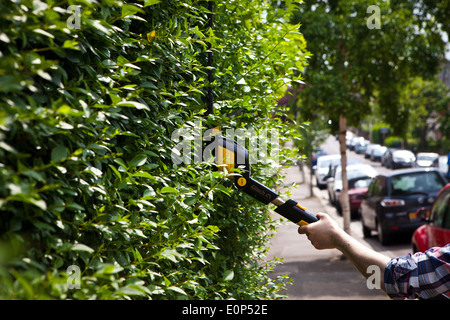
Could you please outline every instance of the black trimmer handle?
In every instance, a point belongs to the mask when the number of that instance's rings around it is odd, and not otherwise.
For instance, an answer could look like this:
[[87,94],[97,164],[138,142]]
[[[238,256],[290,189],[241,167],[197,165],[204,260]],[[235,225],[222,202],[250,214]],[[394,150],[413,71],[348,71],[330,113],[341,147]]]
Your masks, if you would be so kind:
[[278,194],[269,188],[258,182],[247,175],[245,175],[236,179],[235,182],[238,188],[242,189],[246,193],[263,203],[267,205],[268,204],[278,197]]
[[283,204],[277,207],[274,211],[278,213],[289,220],[299,225],[306,225],[318,221],[317,217],[307,212],[305,208],[301,206],[295,201],[290,199]]

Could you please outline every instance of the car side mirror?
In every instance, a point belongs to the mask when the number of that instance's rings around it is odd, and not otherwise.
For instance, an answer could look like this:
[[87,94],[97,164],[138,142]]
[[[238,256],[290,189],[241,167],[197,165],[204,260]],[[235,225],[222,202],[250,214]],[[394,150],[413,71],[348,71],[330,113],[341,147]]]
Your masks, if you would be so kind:
[[421,208],[416,211],[416,215],[417,219],[418,219],[425,222],[429,222],[430,220],[429,221],[430,210],[428,208],[422,207],[424,208]]

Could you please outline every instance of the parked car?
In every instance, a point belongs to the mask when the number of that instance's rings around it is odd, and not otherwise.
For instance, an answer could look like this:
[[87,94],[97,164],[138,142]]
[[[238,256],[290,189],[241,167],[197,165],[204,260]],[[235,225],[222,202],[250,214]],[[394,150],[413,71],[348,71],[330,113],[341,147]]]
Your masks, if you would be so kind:
[[349,180],[349,192],[348,190],[350,208],[352,217],[355,217],[359,215],[359,209],[362,202],[363,201],[361,197],[367,194],[369,186],[373,178],[357,178],[359,179]]
[[313,173],[317,165],[317,159],[320,157],[328,154],[327,152],[323,150],[321,150],[317,151],[317,152],[313,154],[312,159],[312,163]]
[[[370,165],[366,164],[352,164],[347,166],[347,174],[349,194],[350,204],[350,209],[352,213],[357,213],[361,200],[356,197],[359,195],[367,192],[367,188],[370,183],[371,179],[377,175],[377,171]],[[334,176],[327,179],[327,185],[329,200],[337,209],[340,214],[341,212],[340,196],[343,188],[342,177],[342,166],[337,166]]]
[[439,155],[436,153],[418,153],[416,157],[416,165],[419,167],[438,167],[439,161]]
[[412,237],[412,244],[413,252],[423,252],[432,247],[436,246],[441,247],[449,243],[450,243],[450,184],[447,184],[440,192],[435,201],[431,209],[431,212],[428,216],[429,210],[426,208],[422,208],[418,210],[417,215],[426,221],[426,223],[415,230]]
[[338,154],[334,154],[332,155],[328,155],[322,156],[317,159],[317,165],[314,172],[316,179],[317,186],[321,189],[325,189],[326,187],[326,181],[324,178],[327,176],[331,176],[331,171],[332,173],[333,168],[340,164],[340,155]]
[[[351,141],[354,136],[354,134],[352,132],[348,131],[346,133],[346,144],[347,148],[349,148]],[[336,140],[339,140],[339,136],[340,135],[336,134]]]
[[438,170],[430,168],[414,168],[378,175],[372,181],[360,207],[360,214],[364,237],[370,237],[372,230],[377,230],[380,242],[384,245],[390,243],[392,234],[400,232],[413,232],[416,228],[425,223],[416,216],[417,210],[423,207],[430,208],[435,198],[441,189],[446,183],[444,176]]
[[370,158],[371,161],[381,161],[381,157],[383,156],[387,149],[385,146],[378,145],[373,148],[372,151]]
[[364,155],[365,158],[370,158],[372,151],[376,146],[379,146],[379,144],[370,144],[368,145],[367,145]]
[[381,158],[381,164],[382,166],[386,166],[386,162],[387,158],[392,157],[392,152],[398,149],[394,148],[387,148],[385,152]]
[[353,137],[350,143],[349,148],[349,149],[354,151],[359,144],[363,143],[365,139],[362,137]]
[[415,167],[416,156],[411,152],[412,151],[402,149],[398,149],[393,151],[386,156],[385,161],[385,166],[388,168],[394,169],[403,168],[410,168]]
[[365,153],[368,143],[369,144],[371,143],[367,140],[363,140],[365,141],[361,142],[355,146],[355,151],[357,154],[361,154]]
[[448,156],[440,156],[439,159],[438,170],[440,170],[446,177],[449,183],[450,181],[449,171]]

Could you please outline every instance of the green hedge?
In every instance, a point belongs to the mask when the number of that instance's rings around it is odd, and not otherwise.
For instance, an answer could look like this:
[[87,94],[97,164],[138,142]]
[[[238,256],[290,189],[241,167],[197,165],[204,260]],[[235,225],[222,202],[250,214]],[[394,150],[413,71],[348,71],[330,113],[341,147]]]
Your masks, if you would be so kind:
[[[6,1],[0,5],[0,299],[124,299],[135,298],[158,299],[277,299],[283,285],[268,276],[276,261],[264,261],[268,240],[275,227],[268,214],[268,208],[236,190],[230,179],[207,162],[188,165],[175,165],[170,156],[175,144],[170,135],[177,129],[203,120],[204,126],[227,128],[276,128],[284,141],[288,129],[281,123],[269,120],[275,112],[276,101],[291,79],[298,79],[298,71],[305,62],[303,40],[280,22],[269,4],[258,0],[214,1],[214,28],[208,28],[208,2],[189,0],[154,0],[134,1],[93,0],[73,1],[35,0]],[[214,86],[215,112],[204,119],[208,83],[206,55],[209,40],[212,44],[214,59]],[[280,176],[267,177],[261,174],[262,165],[253,166],[255,177],[262,182],[274,186],[280,182]],[[66,10],[70,5],[79,5],[80,13]],[[280,163],[287,160],[282,153]],[[277,14],[286,14],[280,8]]]

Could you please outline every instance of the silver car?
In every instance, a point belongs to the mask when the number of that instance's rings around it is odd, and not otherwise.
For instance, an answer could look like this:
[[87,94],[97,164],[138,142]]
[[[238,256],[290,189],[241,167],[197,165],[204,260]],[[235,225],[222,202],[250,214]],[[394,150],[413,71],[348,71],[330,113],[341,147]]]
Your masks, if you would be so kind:
[[333,171],[336,166],[340,165],[340,158],[341,158],[339,154],[334,154],[332,155],[328,155],[319,157],[317,160],[317,164],[315,170],[315,174],[317,185],[320,189],[325,189],[327,184],[325,177],[331,175]]
[[439,163],[439,155],[436,153],[418,153],[416,157],[416,163],[418,167],[438,167]]

